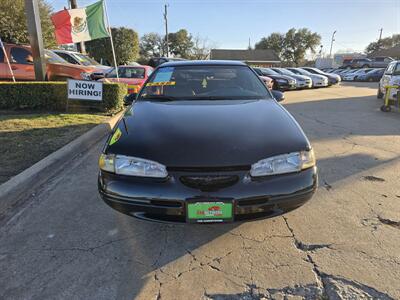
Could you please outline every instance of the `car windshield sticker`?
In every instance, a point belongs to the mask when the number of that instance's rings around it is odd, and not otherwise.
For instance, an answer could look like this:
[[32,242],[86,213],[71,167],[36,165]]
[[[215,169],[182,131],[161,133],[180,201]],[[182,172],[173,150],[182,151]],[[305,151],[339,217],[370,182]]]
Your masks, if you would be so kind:
[[172,74],[174,70],[174,68],[172,67],[166,67],[164,68],[160,68],[157,73],[153,81],[154,82],[168,82],[171,80]]
[[207,87],[207,81],[205,77],[202,82],[202,87],[205,88]]
[[147,86],[158,86],[171,85],[175,85],[176,82],[172,81],[167,82],[169,81],[165,82],[151,82],[147,83]]
[[109,143],[110,146],[117,142],[120,138],[122,134],[121,130],[118,127],[117,129],[114,133]]

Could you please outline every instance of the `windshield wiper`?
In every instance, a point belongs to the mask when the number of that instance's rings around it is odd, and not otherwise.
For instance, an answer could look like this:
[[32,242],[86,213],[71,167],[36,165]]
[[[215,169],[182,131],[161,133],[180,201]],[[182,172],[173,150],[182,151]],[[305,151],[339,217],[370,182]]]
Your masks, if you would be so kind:
[[152,96],[142,97],[137,100],[150,100],[167,101],[173,101],[177,99],[177,98],[171,96],[161,95],[150,95]]

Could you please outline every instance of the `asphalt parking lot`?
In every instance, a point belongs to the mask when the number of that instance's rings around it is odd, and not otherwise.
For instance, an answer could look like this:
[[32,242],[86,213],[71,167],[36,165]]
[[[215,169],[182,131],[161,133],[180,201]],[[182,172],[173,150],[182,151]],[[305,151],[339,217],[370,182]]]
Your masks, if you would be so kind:
[[97,193],[97,160],[103,144],[98,144],[90,151],[72,161],[64,171],[33,193],[26,205],[17,209],[14,216],[0,224],[0,299],[264,299],[400,299],[400,112],[384,113],[380,111],[381,101],[376,99],[376,83],[343,83],[339,86],[322,89],[287,92],[284,105],[298,121],[312,142],[318,159],[320,187],[313,199],[299,209],[280,217],[240,224],[212,225],[169,225],[140,221],[115,212],[101,201]]

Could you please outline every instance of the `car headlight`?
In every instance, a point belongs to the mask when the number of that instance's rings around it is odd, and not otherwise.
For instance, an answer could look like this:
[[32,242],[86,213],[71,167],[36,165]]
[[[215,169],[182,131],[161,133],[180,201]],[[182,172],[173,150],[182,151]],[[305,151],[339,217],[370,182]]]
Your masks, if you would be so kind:
[[289,173],[296,172],[315,166],[316,162],[313,150],[308,151],[294,152],[293,153],[285,154],[272,157],[261,160],[251,166],[250,174],[252,177],[256,177],[273,175]]
[[90,80],[91,78],[91,73],[83,72],[81,73],[80,74],[82,79],[86,80]]
[[101,154],[99,161],[99,166],[101,170],[121,175],[134,176],[144,177],[161,178],[166,178],[168,175],[168,173],[165,166],[156,162],[140,158],[126,156],[122,155],[106,154]]

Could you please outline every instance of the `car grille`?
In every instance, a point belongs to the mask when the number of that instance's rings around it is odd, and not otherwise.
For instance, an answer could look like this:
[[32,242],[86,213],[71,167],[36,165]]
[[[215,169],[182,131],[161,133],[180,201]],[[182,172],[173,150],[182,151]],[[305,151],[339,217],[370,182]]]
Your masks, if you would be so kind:
[[238,182],[239,177],[235,175],[213,175],[209,176],[181,176],[180,181],[185,185],[191,188],[198,189],[202,191],[214,191],[231,186]]

